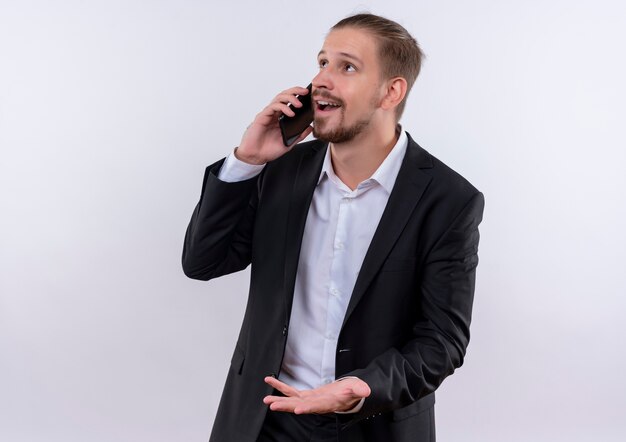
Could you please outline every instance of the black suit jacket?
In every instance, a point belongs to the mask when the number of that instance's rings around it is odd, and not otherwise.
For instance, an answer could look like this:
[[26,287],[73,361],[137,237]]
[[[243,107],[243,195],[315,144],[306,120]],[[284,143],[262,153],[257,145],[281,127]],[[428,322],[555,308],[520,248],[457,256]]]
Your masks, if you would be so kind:
[[[336,359],[336,378],[352,374],[367,382],[373,392],[359,413],[338,416],[343,428],[339,436],[341,441],[397,441],[434,440],[433,414],[434,392],[443,380],[462,364],[468,342],[479,236],[478,229],[484,205],[483,196],[469,182],[417,145],[409,136],[408,147],[393,190],[365,257],[350,300],[338,340]],[[248,303],[210,441],[255,442],[268,409],[261,400],[273,390],[263,382],[263,377],[280,371],[287,336],[301,241],[308,211],[328,144],[316,140],[298,145],[288,153],[267,165],[257,178],[228,184],[216,178],[223,160],[208,167],[205,173],[201,196],[186,233],[183,255],[183,269],[188,277],[206,280],[241,270],[252,264]]]

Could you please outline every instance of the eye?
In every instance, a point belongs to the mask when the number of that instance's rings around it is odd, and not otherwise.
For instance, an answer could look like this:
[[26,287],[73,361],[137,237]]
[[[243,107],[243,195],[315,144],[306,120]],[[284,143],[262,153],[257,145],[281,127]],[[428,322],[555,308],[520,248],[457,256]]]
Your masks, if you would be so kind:
[[347,72],[355,72],[356,70],[355,66],[351,64],[347,63],[344,68],[346,71]]
[[328,64],[328,62],[329,61],[321,59],[323,60],[319,60],[318,63],[320,68],[325,68]]

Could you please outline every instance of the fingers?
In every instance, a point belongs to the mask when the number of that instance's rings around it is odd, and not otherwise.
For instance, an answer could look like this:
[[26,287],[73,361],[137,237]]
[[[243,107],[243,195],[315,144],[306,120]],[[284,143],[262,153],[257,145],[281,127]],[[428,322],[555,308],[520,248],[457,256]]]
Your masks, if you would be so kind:
[[283,113],[291,117],[292,117],[296,114],[294,112],[287,104],[279,102],[272,102],[266,108],[265,107],[261,113],[262,116],[276,116],[276,114]]
[[332,407],[330,406],[324,401],[312,399],[305,399],[297,397],[266,396],[263,400],[264,403],[269,406],[269,409],[273,411],[286,412],[290,412],[296,414],[327,413],[332,411]]
[[[286,106],[290,104],[295,107],[298,108],[302,107],[302,103],[297,96],[301,95],[305,95],[309,93],[308,89],[299,87],[295,87],[286,90],[277,95],[274,99],[271,104],[278,103],[282,104]],[[290,111],[289,115],[292,116],[291,113]]]
[[270,410],[274,411],[289,412],[294,412],[296,405],[296,401],[289,401],[290,398],[281,397],[275,396],[268,396],[263,399],[264,403],[268,405]]
[[265,382],[277,390],[285,395],[285,397],[269,395],[264,398],[263,401],[271,410],[275,411],[294,412],[294,408],[298,399],[299,401],[299,391],[296,389],[286,384],[271,376],[264,377]]
[[295,396],[299,396],[299,391],[296,389],[286,384],[271,376],[264,377],[265,382],[288,397]]
[[298,108],[302,107],[302,103],[298,100],[297,95],[305,95],[309,93],[308,88],[294,87],[279,93],[257,116],[257,120],[261,119],[262,124],[271,124],[280,113],[284,114],[291,117],[295,115],[294,111],[289,107],[289,104]]
[[354,407],[355,402],[362,398],[370,396],[371,390],[367,383],[357,378],[349,378],[325,385],[316,389],[300,391],[272,377],[266,377],[264,381],[286,396],[267,396],[262,400],[273,411],[289,412],[297,414],[324,413],[347,410]]
[[283,91],[276,96],[275,99],[284,103],[297,101],[298,104],[297,107],[300,107],[301,105],[300,101],[296,97],[296,95],[306,95],[310,92],[307,88],[299,87],[293,87],[284,91]]
[[[324,414],[351,408],[344,405],[349,401],[343,401],[333,397],[327,396],[317,396],[304,398],[298,397],[272,397],[275,399],[267,402],[271,411],[290,412],[296,414]],[[350,400],[352,403],[354,400]]]

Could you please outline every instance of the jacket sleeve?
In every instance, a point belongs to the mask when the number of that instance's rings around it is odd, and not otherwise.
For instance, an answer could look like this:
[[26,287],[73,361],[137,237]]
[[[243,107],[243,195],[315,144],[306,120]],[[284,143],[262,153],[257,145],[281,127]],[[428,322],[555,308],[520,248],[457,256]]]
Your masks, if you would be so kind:
[[410,339],[400,348],[391,348],[374,359],[366,367],[345,374],[361,378],[370,386],[372,393],[364,402],[362,409],[352,417],[353,423],[363,418],[407,406],[434,391],[448,375],[461,366],[469,340],[469,331],[475,283],[475,273],[478,262],[477,254],[479,238],[478,226],[481,221],[484,204],[483,194],[475,193],[431,249],[421,270],[422,274],[420,286],[421,312],[414,325]]
[[258,199],[258,188],[262,175],[247,180],[236,182],[226,182],[219,180],[217,176],[224,160],[220,160],[207,168],[205,172],[200,200],[194,210],[185,235],[182,257],[183,272],[189,277],[194,279],[207,280],[244,269],[250,264],[254,221]]

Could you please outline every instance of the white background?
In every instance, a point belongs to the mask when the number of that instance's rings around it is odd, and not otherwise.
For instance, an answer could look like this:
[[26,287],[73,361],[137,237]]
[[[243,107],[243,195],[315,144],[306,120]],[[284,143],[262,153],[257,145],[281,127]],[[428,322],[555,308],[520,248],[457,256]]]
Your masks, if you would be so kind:
[[438,441],[458,442],[623,441],[626,436],[625,271],[625,86],[626,3],[619,1],[409,1],[361,2],[268,0],[243,2],[174,1],[64,1],[0,0],[0,441],[205,441],[208,437],[245,305],[249,271],[206,283],[185,279],[179,263],[184,232],[200,190],[204,167],[230,152],[255,114],[279,91],[293,85],[306,85],[316,71],[316,55],[330,26],[348,14],[368,10],[399,21],[417,38],[428,56],[403,117],[404,128],[424,147],[470,180],[486,197],[472,336],[465,365],[441,386],[437,399]]

